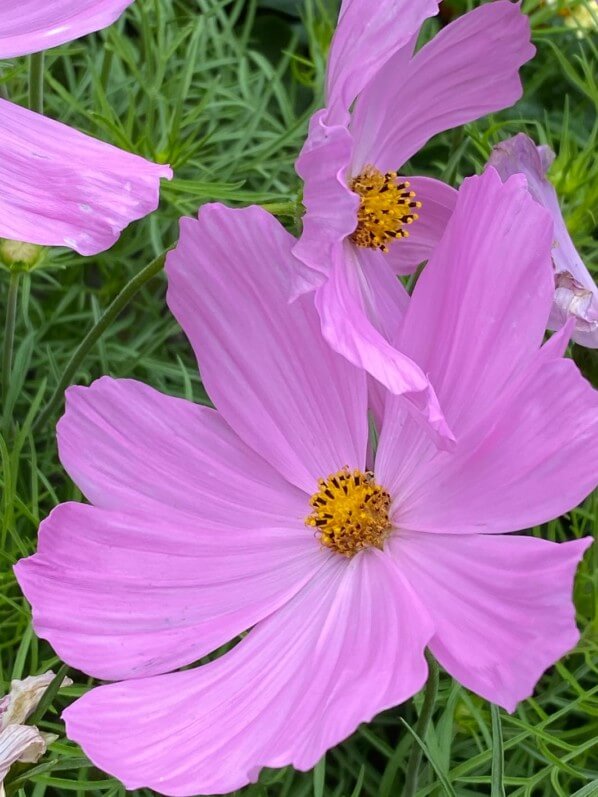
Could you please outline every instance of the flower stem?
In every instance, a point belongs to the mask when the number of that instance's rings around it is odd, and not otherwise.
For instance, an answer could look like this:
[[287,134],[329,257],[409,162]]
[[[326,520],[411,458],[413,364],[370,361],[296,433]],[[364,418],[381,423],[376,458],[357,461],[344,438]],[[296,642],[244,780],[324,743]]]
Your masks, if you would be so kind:
[[20,279],[20,271],[12,271],[10,275],[10,279],[8,288],[2,361],[2,396],[5,402],[8,394],[12,368],[12,360],[15,332],[16,317],[17,311],[18,291]]
[[44,51],[29,55],[29,105],[30,109],[39,113],[43,113],[44,79]]
[[295,217],[298,210],[298,204],[294,201],[282,201],[278,202],[274,202],[264,203],[260,206],[272,214],[278,216],[284,216]]
[[[418,737],[423,741],[432,716],[438,689],[439,677],[439,667],[430,653],[426,652],[429,669],[428,679],[425,688],[423,705],[416,724],[415,731]],[[402,797],[415,797],[417,789],[419,773],[423,752],[421,747],[414,738],[412,745],[406,771],[406,779]]]
[[60,404],[65,390],[71,383],[85,357],[134,296],[144,285],[161,271],[164,265],[166,254],[166,250],[149,263],[128,282],[85,336],[70,358],[56,388],[47,404],[40,414],[34,426],[34,430],[40,429],[51,419]]

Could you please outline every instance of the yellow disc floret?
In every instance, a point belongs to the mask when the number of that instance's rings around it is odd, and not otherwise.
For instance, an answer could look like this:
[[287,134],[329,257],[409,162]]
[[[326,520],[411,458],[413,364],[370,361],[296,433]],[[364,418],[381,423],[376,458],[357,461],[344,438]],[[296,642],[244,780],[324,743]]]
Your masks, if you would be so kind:
[[404,227],[418,220],[418,214],[411,211],[421,207],[421,202],[415,200],[415,192],[410,190],[408,181],[398,182],[398,172],[383,173],[372,166],[366,166],[361,174],[351,180],[350,189],[360,196],[360,206],[358,212],[358,224],[350,239],[358,246],[381,250],[386,253],[391,243],[398,239],[408,237],[409,233]]
[[374,474],[368,471],[352,470],[346,467],[340,471],[318,481],[318,490],[309,501],[314,511],[306,518],[306,525],[316,528],[316,536],[323,545],[349,558],[368,546],[381,548],[391,528],[389,513],[391,499],[389,493],[375,482]]

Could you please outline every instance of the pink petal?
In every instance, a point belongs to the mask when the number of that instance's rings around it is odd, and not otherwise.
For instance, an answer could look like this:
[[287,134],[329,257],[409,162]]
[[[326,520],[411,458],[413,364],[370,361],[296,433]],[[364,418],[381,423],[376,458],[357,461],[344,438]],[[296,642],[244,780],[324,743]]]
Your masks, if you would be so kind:
[[294,261],[290,252],[295,239],[271,216],[257,206],[235,211],[220,205],[204,205],[197,220],[183,218],[179,246],[168,255],[167,270],[169,279],[168,304],[188,335],[198,358],[203,382],[222,416],[244,441],[282,473],[292,483],[312,494],[316,480],[345,466],[363,467],[367,441],[367,399],[365,375],[333,352],[322,337],[319,320],[311,297],[302,297],[289,305],[288,296]]
[[88,499],[98,507],[122,510],[137,508],[149,512],[171,509],[195,515],[200,522],[217,522],[240,528],[277,527],[291,518],[302,518],[305,513],[305,494],[288,483],[266,462],[243,443],[214,410],[185,400],[167,396],[139,382],[104,377],[88,387],[68,388],[66,413],[58,425],[58,443],[61,462]]
[[93,762],[120,779],[130,790],[144,785],[167,795],[226,793],[257,779],[260,768],[291,765],[303,771],[313,767],[326,750],[351,734],[360,722],[368,721],[378,712],[405,700],[421,687],[427,675],[423,650],[433,631],[430,621],[390,558],[372,548],[349,561],[335,556],[313,581],[287,605],[257,626],[232,652],[198,669],[94,689],[63,712],[69,738],[80,743]]
[[351,255],[355,263],[355,274],[361,296],[368,318],[387,340],[394,340],[403,321],[407,310],[410,298],[402,283],[397,278],[384,254],[377,250],[362,248],[357,251],[357,257],[354,256],[355,248],[351,247]]
[[26,0],[2,0],[0,11],[0,60],[36,52],[68,42],[104,28],[112,24],[132,2],[131,0]]
[[[317,543],[301,518],[289,518],[283,526],[270,529],[250,529],[226,525],[205,520],[210,507],[199,507],[196,513],[156,507],[151,512],[139,510],[133,503],[127,511],[113,511],[69,502],[56,508],[41,526],[38,552],[14,567],[21,587],[33,608],[34,627],[38,636],[48,640],[60,657],[74,667],[102,679],[135,678],[158,674],[192,663],[223,644],[289,601],[332,554]],[[226,489],[234,495],[236,484],[230,480]],[[310,510],[306,498],[305,515]]]
[[551,224],[546,211],[531,199],[522,177],[513,177],[503,185],[495,171],[489,168],[483,176],[469,179],[463,185],[455,211],[442,240],[418,281],[399,338],[399,344],[428,374],[459,443],[451,453],[436,452],[396,399],[388,398],[376,463],[376,477],[396,496],[394,521],[399,527],[427,531],[458,533],[512,531],[543,522],[568,511],[586,496],[598,482],[598,463],[594,454],[598,439],[598,395],[580,376],[573,362],[560,359],[567,341],[567,329],[539,351],[553,293],[550,257]]
[[376,75],[386,61],[405,45],[419,30],[425,19],[435,15],[438,10],[439,0],[418,0],[417,4],[409,0],[373,3],[369,0],[343,0],[336,31],[332,42],[328,60],[326,93],[327,97],[328,119],[329,123],[346,122],[348,110],[357,96]]
[[[553,285],[550,258],[551,224],[547,212],[536,204],[527,192],[524,177],[514,178],[504,185],[494,170],[489,169],[480,177],[469,178],[462,186],[454,213],[442,239],[417,282],[396,346],[420,366],[434,387],[448,423],[458,439],[485,417],[517,369],[541,345],[552,299]],[[398,453],[395,441],[404,431],[404,409],[397,400],[389,402],[380,444],[379,460],[388,482],[393,482],[396,469],[400,469],[406,446]]]
[[462,16],[445,28],[416,54],[407,68],[396,70],[391,81],[392,60],[362,93],[357,102],[351,127],[356,144],[353,167],[358,171],[368,162],[382,171],[398,169],[434,135],[512,105],[521,97],[522,89],[518,69],[535,54],[535,48],[531,45],[529,20],[521,11],[519,4],[504,0],[485,4]]
[[557,284],[553,308],[549,322],[549,329],[560,329],[570,316],[575,319],[576,325],[573,339],[582,345],[594,348],[598,347],[598,287],[578,253],[567,229],[559,204],[557,193],[546,175],[555,155],[545,147],[537,147],[526,134],[519,134],[495,146],[488,165],[494,166],[504,181],[512,174],[522,173],[526,176],[530,192],[534,198],[551,212],[554,224],[554,243],[552,255],[557,277]]
[[412,476],[399,488],[402,498],[400,510],[395,522],[402,527],[424,531],[463,533],[513,531],[527,528],[550,520],[572,509],[598,486],[598,393],[581,376],[573,361],[561,358],[563,346],[568,341],[568,334],[558,333],[541,352],[524,364],[518,376],[503,392],[478,430],[463,438],[451,456],[440,455],[428,462],[421,459],[417,477]]
[[112,246],[129,223],[154,211],[158,206],[160,177],[171,179],[172,171],[168,165],[158,165],[81,133],[67,126],[4,100],[0,100],[0,145],[3,155],[0,165],[0,237],[49,246],[68,246],[83,255],[96,254]]
[[441,664],[454,678],[486,699],[513,712],[518,702],[529,697],[543,672],[574,647],[579,639],[572,596],[573,581],[577,565],[593,540],[587,538],[559,544],[531,537],[435,535],[404,533],[393,538],[391,545],[397,562],[434,620],[436,632],[429,647]]
[[415,191],[417,199],[422,202],[422,208],[417,211],[418,219],[409,226],[409,237],[398,240],[391,246],[387,254],[380,253],[396,274],[409,274],[414,272],[421,263],[428,260],[439,242],[453,213],[457,201],[458,193],[454,188],[438,180],[427,177],[407,177],[411,190]]
[[[423,425],[428,426],[436,437],[452,439],[451,431],[446,424],[435,393],[425,374],[414,361],[405,356],[400,349],[390,344],[368,317],[364,302],[363,288],[359,280],[361,268],[353,247],[348,243],[342,252],[343,256],[335,260],[329,280],[316,293],[316,303],[322,323],[322,333],[333,349],[341,354],[358,367],[364,369],[395,395],[400,396]],[[402,319],[397,315],[397,327]]]
[[302,220],[303,228],[301,237],[292,250],[296,258],[292,292],[293,298],[318,287],[329,273],[331,261],[343,240],[356,229],[359,198],[348,187],[349,178],[348,167],[350,162],[353,143],[348,130],[342,126],[329,126],[324,122],[325,111],[319,111],[311,118],[309,133],[296,164],[297,172],[304,182],[303,202],[306,211]]

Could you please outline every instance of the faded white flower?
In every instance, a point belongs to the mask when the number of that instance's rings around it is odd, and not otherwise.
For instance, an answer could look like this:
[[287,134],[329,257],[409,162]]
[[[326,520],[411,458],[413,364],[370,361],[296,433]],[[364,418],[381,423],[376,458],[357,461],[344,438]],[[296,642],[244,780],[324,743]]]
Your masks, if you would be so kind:
[[[22,680],[12,680],[10,692],[0,701],[0,797],[5,797],[3,782],[11,766],[17,762],[36,763],[46,751],[48,746],[59,737],[54,734],[42,733],[34,726],[24,724],[37,707],[45,691],[54,678],[54,673],[49,671],[41,675],[28,677]],[[60,687],[71,685],[72,681],[66,677]]]

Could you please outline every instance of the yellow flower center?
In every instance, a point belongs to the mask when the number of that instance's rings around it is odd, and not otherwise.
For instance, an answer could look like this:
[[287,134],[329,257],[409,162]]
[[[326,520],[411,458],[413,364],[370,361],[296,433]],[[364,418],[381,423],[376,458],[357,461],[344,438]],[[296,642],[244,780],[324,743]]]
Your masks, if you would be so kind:
[[321,544],[344,556],[351,557],[363,549],[371,546],[381,548],[391,528],[389,513],[391,499],[389,493],[382,487],[376,483],[372,472],[352,471],[347,466],[337,473],[318,481],[318,491],[312,495],[310,501],[313,511],[306,519],[306,525],[316,528],[316,534]]
[[349,186],[360,198],[360,206],[358,212],[358,224],[350,239],[358,246],[381,250],[386,253],[391,243],[398,239],[408,237],[409,233],[404,227],[414,222],[419,216],[411,210],[421,207],[421,202],[414,201],[415,192],[409,190],[409,182],[397,182],[398,172],[388,172],[384,174],[372,166],[366,166],[360,175],[352,179]]

